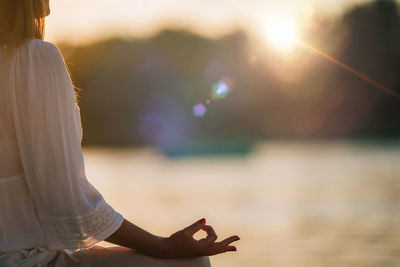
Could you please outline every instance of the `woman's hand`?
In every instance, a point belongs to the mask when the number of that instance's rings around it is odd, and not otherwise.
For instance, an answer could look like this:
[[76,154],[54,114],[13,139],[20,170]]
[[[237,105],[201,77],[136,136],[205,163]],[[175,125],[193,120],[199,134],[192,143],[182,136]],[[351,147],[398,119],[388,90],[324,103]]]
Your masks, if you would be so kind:
[[[217,236],[211,225],[205,225],[206,221],[204,218],[191,225],[173,234],[169,237],[163,240],[165,252],[164,258],[185,258],[215,255],[229,251],[236,251],[236,247],[230,245],[231,243],[240,239],[238,236],[232,236],[220,242],[214,242],[217,240]],[[204,230],[207,234],[207,237],[199,240],[194,239],[193,235],[200,230]]]
[[[205,224],[206,220],[202,219],[187,227],[182,230],[177,232],[166,238],[154,235],[124,219],[122,224],[119,229],[106,239],[106,241],[122,246],[133,249],[150,256],[160,258],[185,258],[205,256],[215,255],[229,251],[236,251],[235,247],[229,244],[240,239],[238,236],[232,236],[220,242],[215,242],[217,237],[212,227]],[[200,230],[204,230],[207,234],[207,237],[199,240],[194,240],[193,235]]]

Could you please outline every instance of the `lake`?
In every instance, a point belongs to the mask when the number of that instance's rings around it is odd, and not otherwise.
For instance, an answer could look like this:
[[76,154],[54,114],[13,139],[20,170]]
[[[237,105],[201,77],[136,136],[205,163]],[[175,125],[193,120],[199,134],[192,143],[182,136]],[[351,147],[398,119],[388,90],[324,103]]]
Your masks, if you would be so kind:
[[308,266],[340,267],[400,266],[400,142],[385,143],[357,142],[275,142],[259,143],[248,156],[168,158],[151,149],[84,148],[87,177],[98,189],[112,206],[132,222],[155,234],[167,236],[203,217],[214,227],[220,239],[237,233],[242,239],[236,244],[238,251],[211,257],[213,266],[229,267],[242,266]]

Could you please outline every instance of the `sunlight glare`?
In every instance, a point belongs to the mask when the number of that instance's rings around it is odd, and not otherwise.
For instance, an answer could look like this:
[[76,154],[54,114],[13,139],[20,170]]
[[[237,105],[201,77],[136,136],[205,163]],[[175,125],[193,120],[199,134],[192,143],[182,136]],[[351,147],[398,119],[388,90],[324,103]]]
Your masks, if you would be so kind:
[[296,24],[291,19],[281,16],[279,17],[272,17],[267,21],[266,30],[267,37],[271,44],[275,47],[283,51],[287,52],[292,50],[296,41],[298,36]]

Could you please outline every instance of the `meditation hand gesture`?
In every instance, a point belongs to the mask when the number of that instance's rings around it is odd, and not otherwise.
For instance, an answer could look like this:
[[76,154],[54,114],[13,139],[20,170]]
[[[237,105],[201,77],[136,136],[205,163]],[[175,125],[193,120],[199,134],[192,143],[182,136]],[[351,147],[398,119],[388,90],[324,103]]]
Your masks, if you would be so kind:
[[[182,230],[175,233],[168,237],[162,237],[154,235],[137,226],[126,220],[125,219],[120,228],[116,232],[106,239],[106,241],[122,246],[133,249],[150,256],[161,258],[188,258],[214,255],[230,251],[236,251],[236,247],[229,244],[240,239],[238,236],[232,236],[220,242],[214,242],[217,240],[217,236],[211,225],[206,225],[206,221],[204,218],[200,220]],[[207,235],[204,239],[197,240],[192,237],[200,230],[206,231]]]
[[[209,256],[218,254],[223,253],[229,251],[236,251],[236,247],[229,244],[240,239],[238,236],[232,236],[224,240],[219,242],[214,242],[217,240],[217,236],[214,230],[210,225],[205,225],[206,221],[204,218],[191,225],[173,234],[169,237],[164,239],[165,244],[167,253],[165,257],[178,258],[196,257],[205,256]],[[200,230],[207,232],[207,237],[197,240],[192,236]]]

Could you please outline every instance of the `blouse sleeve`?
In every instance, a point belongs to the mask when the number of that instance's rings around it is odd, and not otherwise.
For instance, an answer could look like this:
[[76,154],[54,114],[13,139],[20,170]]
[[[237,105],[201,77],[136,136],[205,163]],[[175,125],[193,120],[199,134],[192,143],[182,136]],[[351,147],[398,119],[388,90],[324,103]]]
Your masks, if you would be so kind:
[[123,217],[105,202],[101,194],[89,183],[85,175],[84,160],[81,147],[82,131],[78,105],[76,105],[74,90],[69,74],[65,66],[63,58],[56,46],[39,40],[32,40],[19,51],[14,66],[14,84],[11,89],[11,103],[16,135],[25,178],[49,249],[77,249],[90,247],[96,243],[105,239],[118,229],[122,223]]

